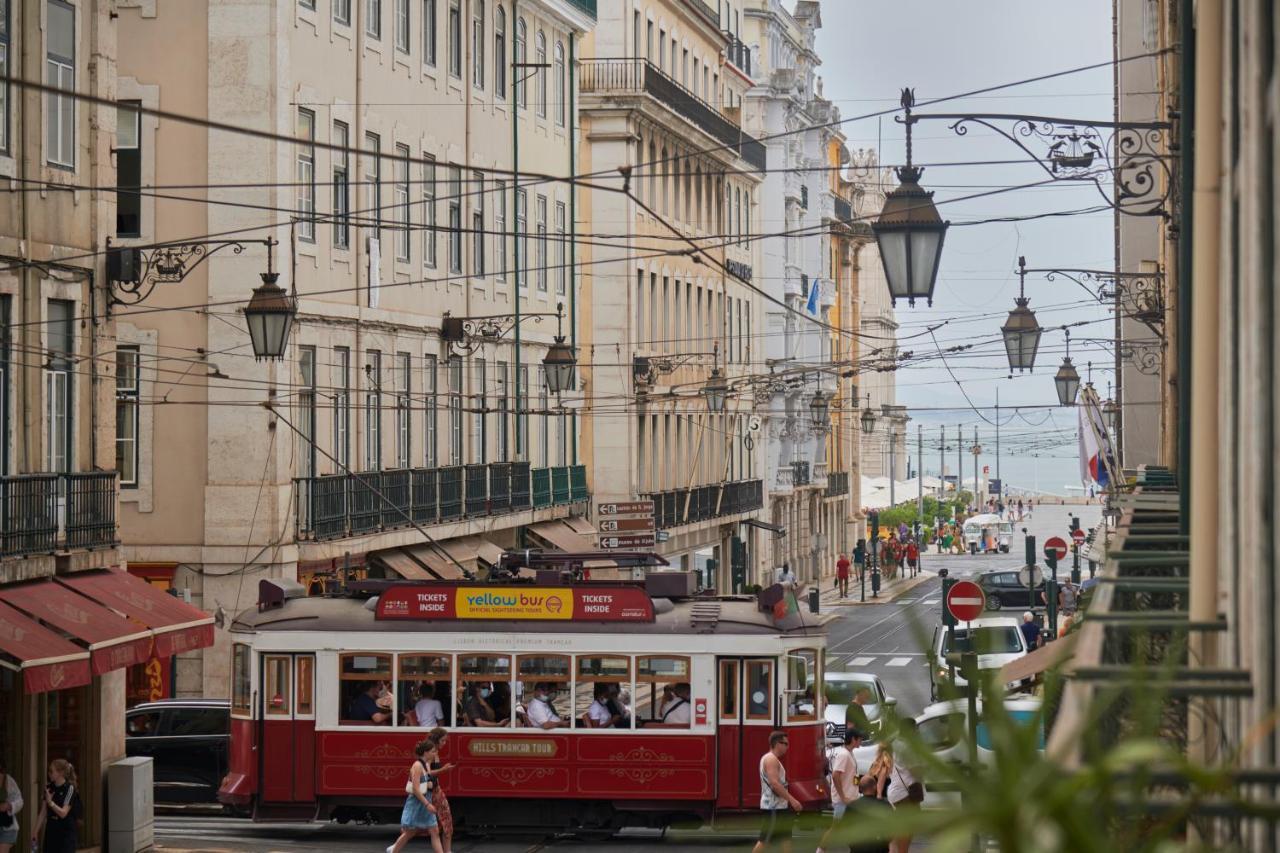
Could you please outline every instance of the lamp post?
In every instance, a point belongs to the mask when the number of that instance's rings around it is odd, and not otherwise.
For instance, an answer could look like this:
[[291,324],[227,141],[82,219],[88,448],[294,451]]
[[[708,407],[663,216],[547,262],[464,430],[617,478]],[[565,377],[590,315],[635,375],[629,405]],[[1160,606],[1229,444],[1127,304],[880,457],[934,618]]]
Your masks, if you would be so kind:
[[864,435],[870,435],[874,434],[877,418],[875,413],[871,406],[870,399],[870,395],[868,392],[866,405],[860,417],[862,431]]
[[944,238],[949,222],[942,220],[932,200],[933,193],[924,191],[919,183],[923,169],[912,166],[912,108],[915,102],[913,89],[903,89],[901,99],[905,114],[906,146],[906,164],[896,170],[900,185],[887,195],[881,214],[872,225],[892,299],[905,298],[912,307],[917,298],[924,298],[931,307]]
[[272,270],[272,250],[275,240],[267,240],[268,270],[261,274],[262,284],[253,290],[249,303],[242,309],[248,328],[255,360],[282,360],[286,353],[292,324],[296,316],[296,299],[277,284],[279,274]]
[[819,389],[815,393],[810,403],[810,410],[811,424],[815,432],[824,432],[830,424],[830,404],[826,395]]
[[1080,387],[1080,378],[1078,372],[1072,363],[1069,353],[1070,341],[1070,333],[1068,328],[1065,332],[1066,342],[1066,353],[1064,360],[1057,373],[1054,380],[1060,405],[1065,406],[1073,406]]
[[709,411],[713,413],[720,413],[724,410],[728,388],[727,380],[717,365],[712,371],[703,389],[703,394],[706,399]]
[[1019,295],[1015,300],[1015,305],[1001,329],[1011,370],[1027,371],[1033,368],[1042,330],[1037,321],[1034,312],[1029,309],[1029,298],[1025,297],[1025,257],[1019,257],[1019,274],[1020,286]]

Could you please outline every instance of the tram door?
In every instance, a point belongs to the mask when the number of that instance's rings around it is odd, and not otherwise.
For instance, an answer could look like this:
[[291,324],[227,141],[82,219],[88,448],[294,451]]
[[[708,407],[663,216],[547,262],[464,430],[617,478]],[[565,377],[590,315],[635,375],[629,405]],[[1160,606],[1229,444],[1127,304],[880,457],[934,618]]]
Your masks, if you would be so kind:
[[315,722],[314,689],[315,656],[308,654],[265,654],[262,659],[260,696],[261,700],[260,771],[262,799],[268,803],[309,802],[315,800]]
[[768,738],[776,726],[776,661],[772,658],[751,658],[719,657],[718,661],[717,744],[718,790],[717,807],[732,809],[758,809],[761,790],[758,763],[768,748]]

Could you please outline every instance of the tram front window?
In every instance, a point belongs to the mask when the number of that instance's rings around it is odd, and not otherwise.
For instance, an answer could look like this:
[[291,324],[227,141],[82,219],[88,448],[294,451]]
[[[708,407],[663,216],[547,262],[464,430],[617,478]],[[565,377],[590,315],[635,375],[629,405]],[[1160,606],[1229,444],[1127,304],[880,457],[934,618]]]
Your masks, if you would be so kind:
[[452,659],[450,655],[399,655],[398,660],[398,690],[400,725],[427,728],[451,725],[453,703],[450,699]]
[[786,657],[788,676],[788,718],[793,721],[813,720],[817,718],[818,708],[816,689],[818,670],[818,656],[816,650],[802,649],[788,653]]
[[388,654],[345,654],[340,656],[340,724],[356,726],[381,725],[392,725],[396,699],[391,689],[392,679],[392,656]]
[[636,715],[644,727],[689,728],[691,721],[689,658],[661,656],[644,656],[637,659],[637,676]]
[[577,658],[573,716],[574,724],[576,728],[631,728],[631,685],[630,662],[626,656],[596,656],[581,656]]
[[461,725],[476,727],[504,727],[510,724],[512,706],[510,684],[512,669],[510,656],[494,655],[459,655],[458,668],[460,680],[460,694],[457,700],[457,714]]
[[517,694],[518,704],[516,708],[517,725],[534,728],[547,729],[568,727],[570,670],[569,657],[559,655],[523,655],[518,658]]

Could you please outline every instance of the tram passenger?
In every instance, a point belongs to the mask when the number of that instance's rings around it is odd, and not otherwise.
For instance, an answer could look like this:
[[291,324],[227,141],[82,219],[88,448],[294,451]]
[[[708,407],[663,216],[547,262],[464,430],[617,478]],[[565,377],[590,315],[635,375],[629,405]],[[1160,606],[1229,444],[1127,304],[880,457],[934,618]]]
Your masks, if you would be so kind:
[[629,694],[624,701],[622,688],[616,683],[610,683],[606,685],[608,692],[607,706],[611,714],[616,716],[616,721],[613,725],[619,728],[630,728]]
[[661,721],[669,710],[677,703],[678,699],[675,693],[675,684],[665,684],[662,689],[662,693],[660,701],[658,705],[658,712],[654,719],[656,721]]
[[360,691],[353,699],[348,710],[350,720],[361,722],[368,722],[377,725],[390,725],[392,714],[380,704],[380,698],[383,691],[383,686],[377,682],[363,682],[360,686]]
[[611,692],[609,683],[597,683],[593,691],[594,699],[584,716],[585,725],[590,728],[606,728],[614,726],[619,722],[620,716],[614,713],[609,706]]
[[423,682],[418,689],[418,700],[413,708],[416,719],[416,726],[428,728],[434,728],[440,725],[444,720],[444,712],[442,704],[435,698],[435,686],[429,682]]
[[527,712],[529,723],[534,727],[544,729],[564,727],[566,723],[556,711],[552,703],[554,692],[552,685],[546,682],[541,682],[535,685],[533,700],[528,705]]
[[467,695],[464,705],[464,714],[468,725],[480,727],[495,727],[501,725],[494,708],[490,703],[491,693],[490,687],[486,683],[474,682],[466,685]]
[[663,724],[689,726],[691,721],[691,707],[690,702],[691,688],[690,684],[682,682],[673,685],[675,700],[663,713],[661,720]]

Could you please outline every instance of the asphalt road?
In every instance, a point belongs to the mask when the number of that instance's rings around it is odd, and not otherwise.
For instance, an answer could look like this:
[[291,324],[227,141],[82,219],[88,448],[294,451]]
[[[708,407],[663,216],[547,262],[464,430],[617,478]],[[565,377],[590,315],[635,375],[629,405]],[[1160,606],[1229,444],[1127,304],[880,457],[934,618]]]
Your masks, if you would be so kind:
[[[1025,563],[1021,527],[1037,537],[1038,547],[1050,535],[1067,535],[1070,514],[1079,514],[1086,529],[1098,522],[1100,506],[1040,506],[1027,521],[1015,524],[1016,534],[1010,554],[949,556],[927,555],[921,563],[926,574],[934,576],[892,600],[837,608],[837,617],[828,623],[828,667],[876,674],[882,678],[890,695],[896,697],[900,713],[916,715],[929,703],[929,681],[925,652],[934,627],[941,619],[940,582],[935,575],[944,565],[952,576],[967,576],[987,569],[1017,567]],[[395,827],[291,823],[258,824],[213,813],[196,811],[160,815],[156,824],[157,850],[179,853],[287,853],[381,851],[396,838]],[[750,850],[754,838],[743,831],[705,829],[696,831],[628,831],[607,842],[536,836],[461,837],[452,845],[456,853],[533,853],[537,851],[602,850],[612,853],[647,853],[654,851]],[[794,850],[812,849],[818,838],[813,834],[798,834]],[[426,840],[416,840],[406,850],[430,851]],[[925,850],[926,842],[918,841],[912,851]]]

